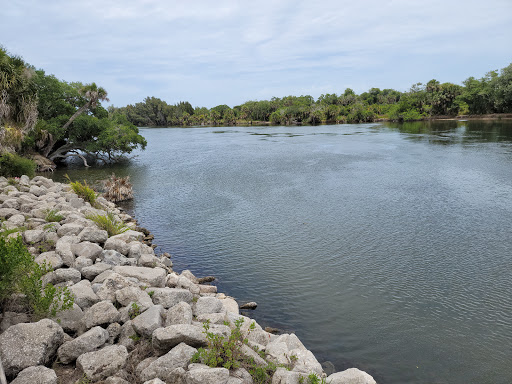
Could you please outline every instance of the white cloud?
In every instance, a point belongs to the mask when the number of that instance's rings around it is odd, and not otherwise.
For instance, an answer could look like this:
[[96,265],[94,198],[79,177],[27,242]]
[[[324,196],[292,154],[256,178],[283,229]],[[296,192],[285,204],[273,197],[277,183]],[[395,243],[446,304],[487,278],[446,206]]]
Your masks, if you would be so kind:
[[469,75],[482,76],[486,71],[509,65],[512,55],[512,4],[509,0],[467,1],[463,3],[456,0],[427,0],[420,2],[400,0],[332,1],[216,1],[114,1],[104,2],[34,1],[17,2],[2,0],[1,43],[12,52],[22,55],[27,61],[69,81],[95,81],[107,87],[112,103],[119,105],[141,101],[145,96],[158,94],[168,101],[189,99],[194,105],[238,104],[250,98],[264,98],[309,92],[316,97],[323,92],[339,92],[349,86],[360,92],[372,86],[404,89],[413,83],[439,76],[440,80],[459,82]]

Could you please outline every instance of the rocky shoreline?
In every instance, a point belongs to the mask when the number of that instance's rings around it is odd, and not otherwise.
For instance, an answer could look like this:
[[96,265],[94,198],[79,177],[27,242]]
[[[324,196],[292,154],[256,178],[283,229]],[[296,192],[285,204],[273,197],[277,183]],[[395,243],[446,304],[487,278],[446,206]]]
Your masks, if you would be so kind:
[[[10,230],[9,238],[21,236],[36,262],[50,264],[54,270],[43,277],[43,282],[66,288],[75,296],[73,306],[52,317],[34,322],[27,308],[15,297],[4,306],[0,319],[0,356],[5,374],[11,384],[86,384],[93,383],[116,384],[139,383],[149,384],[176,383],[248,384],[255,382],[247,370],[241,367],[231,370],[190,362],[197,349],[208,347],[208,340],[203,328],[204,322],[209,321],[209,333],[227,338],[238,326],[249,341],[241,347],[241,354],[258,366],[275,365],[271,382],[275,384],[310,383],[313,377],[331,384],[375,384],[373,378],[365,372],[353,368],[327,376],[315,357],[294,334],[273,334],[266,331],[253,320],[240,314],[239,305],[234,299],[216,291],[218,287],[206,283],[208,279],[199,279],[190,271],[174,272],[169,254],[156,255],[151,244],[152,236],[136,226],[135,220],[110,202],[99,196],[95,208],[71,191],[70,186],[39,176],[32,179],[23,176],[14,183],[0,176],[0,230]],[[88,218],[92,215],[105,215],[107,210],[131,229],[111,237]],[[49,210],[57,212],[63,219],[50,225],[45,219]]]

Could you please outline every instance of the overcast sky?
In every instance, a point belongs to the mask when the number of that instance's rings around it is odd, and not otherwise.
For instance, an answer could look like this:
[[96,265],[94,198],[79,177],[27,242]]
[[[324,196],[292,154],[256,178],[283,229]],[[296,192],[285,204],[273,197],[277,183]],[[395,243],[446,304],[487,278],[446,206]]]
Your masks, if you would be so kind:
[[120,0],[50,1],[0,0],[0,42],[10,53],[19,55],[32,65],[67,81],[95,82],[107,89],[112,105],[121,106],[141,101],[147,96],[158,97],[172,104],[187,100],[194,106],[238,105],[246,101],[293,95],[310,94],[316,98],[323,93],[342,93],[348,86],[360,94],[372,87],[392,88],[404,91],[417,82],[425,83],[434,78],[442,82],[460,83],[469,76],[482,77],[490,70],[502,68],[512,63],[512,0],[406,0],[252,1],[194,0],[184,1]]

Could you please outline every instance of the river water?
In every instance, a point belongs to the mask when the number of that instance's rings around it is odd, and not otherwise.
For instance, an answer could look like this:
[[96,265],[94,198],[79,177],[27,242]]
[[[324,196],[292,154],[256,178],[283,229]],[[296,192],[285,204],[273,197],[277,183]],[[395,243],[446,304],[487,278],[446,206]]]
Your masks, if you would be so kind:
[[73,179],[99,180],[109,173],[131,176],[136,199],[128,206],[142,225],[154,233],[158,251],[172,253],[176,271],[189,269],[198,276],[215,275],[219,289],[243,302],[255,301],[260,305],[251,315],[261,323],[295,332],[320,361],[330,361],[339,370],[354,366],[372,373],[378,383],[512,383],[512,122],[444,122],[397,124],[370,124],[288,127],[231,127],[140,129],[149,146],[128,164],[85,170],[72,168],[55,173],[58,180],[67,172]]

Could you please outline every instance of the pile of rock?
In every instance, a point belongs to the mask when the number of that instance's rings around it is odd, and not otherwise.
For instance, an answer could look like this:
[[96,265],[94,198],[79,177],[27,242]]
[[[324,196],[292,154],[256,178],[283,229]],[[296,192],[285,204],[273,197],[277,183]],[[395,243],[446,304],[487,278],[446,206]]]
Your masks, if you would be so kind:
[[[325,377],[322,367],[294,334],[275,335],[267,332],[249,318],[240,315],[237,301],[219,292],[214,285],[202,284],[189,270],[176,274],[168,255],[156,255],[153,248],[143,243],[145,235],[133,229],[111,237],[86,216],[104,212],[71,193],[69,186],[38,176],[31,180],[24,176],[13,186],[0,177],[0,218],[5,220],[1,226],[5,229],[24,228],[9,237],[22,235],[37,263],[48,262],[55,270],[44,277],[45,282],[68,287],[75,299],[73,307],[58,314],[56,318],[30,323],[24,308],[16,305],[3,313],[0,324],[0,357],[7,376],[15,384],[42,383],[102,383],[115,384],[138,383],[227,383],[232,384],[253,382],[248,372],[242,368],[230,370],[189,363],[197,348],[208,345],[202,322],[210,321],[210,332],[228,337],[237,319],[243,318],[242,331],[246,333],[253,322],[255,327],[248,335],[249,345],[265,352],[265,360],[285,365],[290,369],[279,368],[273,376],[272,383],[300,383],[311,373]],[[327,383],[375,383],[371,376],[355,368],[328,376]],[[105,199],[98,198],[98,204],[134,228],[133,220]],[[54,210],[64,218],[58,223],[48,223],[45,219],[49,210]],[[244,346],[243,353],[254,358],[257,363],[266,364],[264,359],[251,348]]]

